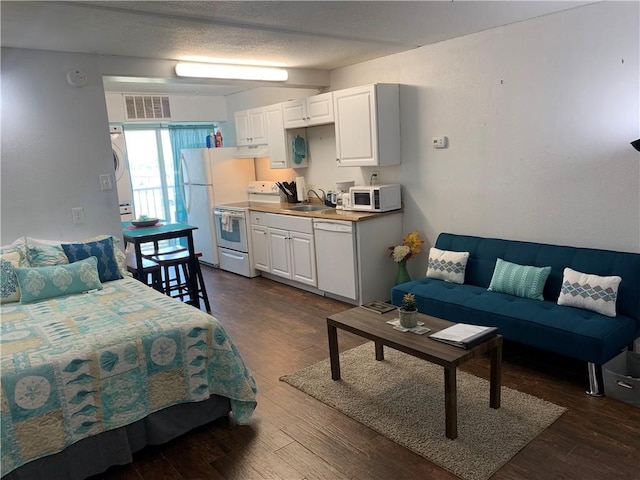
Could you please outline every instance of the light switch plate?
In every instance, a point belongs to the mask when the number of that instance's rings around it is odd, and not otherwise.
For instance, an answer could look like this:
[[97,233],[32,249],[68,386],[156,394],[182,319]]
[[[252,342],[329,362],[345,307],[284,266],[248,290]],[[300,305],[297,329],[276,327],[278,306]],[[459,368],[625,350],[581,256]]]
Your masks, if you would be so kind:
[[100,182],[100,186],[103,191],[112,189],[112,186],[111,175],[107,174],[104,174],[99,176]]

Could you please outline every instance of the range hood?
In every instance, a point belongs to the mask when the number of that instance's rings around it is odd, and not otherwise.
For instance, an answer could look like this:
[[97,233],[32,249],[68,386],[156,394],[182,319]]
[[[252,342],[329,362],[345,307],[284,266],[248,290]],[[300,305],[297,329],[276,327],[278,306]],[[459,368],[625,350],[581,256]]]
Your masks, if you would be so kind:
[[256,146],[243,146],[237,147],[236,155],[235,153],[234,156],[236,158],[249,158],[270,157],[270,150],[268,145],[258,145]]

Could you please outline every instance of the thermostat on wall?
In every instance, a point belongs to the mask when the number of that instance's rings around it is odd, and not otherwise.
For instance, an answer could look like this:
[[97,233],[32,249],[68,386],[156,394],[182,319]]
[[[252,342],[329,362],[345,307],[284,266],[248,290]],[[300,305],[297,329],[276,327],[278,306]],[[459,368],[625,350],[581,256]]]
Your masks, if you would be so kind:
[[71,86],[76,87],[82,87],[88,84],[88,79],[87,74],[79,70],[71,70],[67,72],[67,81]]

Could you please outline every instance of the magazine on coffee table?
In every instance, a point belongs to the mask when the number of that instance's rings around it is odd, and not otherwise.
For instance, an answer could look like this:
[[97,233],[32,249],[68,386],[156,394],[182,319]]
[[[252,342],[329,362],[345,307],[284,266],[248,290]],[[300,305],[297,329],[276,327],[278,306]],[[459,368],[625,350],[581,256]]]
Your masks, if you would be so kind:
[[489,327],[458,323],[428,336],[435,340],[455,346],[466,349],[472,348],[481,343],[496,335],[498,330],[497,327]]
[[361,307],[374,312],[381,314],[389,312],[397,309],[397,307],[391,304],[376,300],[369,302],[361,305]]

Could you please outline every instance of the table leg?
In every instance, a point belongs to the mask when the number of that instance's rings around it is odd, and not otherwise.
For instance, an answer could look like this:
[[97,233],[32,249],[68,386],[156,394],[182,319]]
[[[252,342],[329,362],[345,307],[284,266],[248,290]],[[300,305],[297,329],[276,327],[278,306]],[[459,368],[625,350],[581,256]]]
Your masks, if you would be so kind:
[[331,371],[332,380],[337,380],[341,379],[340,364],[338,348],[337,328],[334,326],[327,323],[327,327],[329,348]]
[[189,231],[187,237],[189,256],[189,302],[187,302],[200,310],[200,298],[198,294],[198,280],[196,272],[198,267],[197,263],[198,259],[195,254],[195,249],[193,239],[192,231]]
[[445,384],[445,429],[446,437],[453,440],[457,438],[457,393],[456,368],[444,368]]
[[135,251],[136,259],[136,278],[146,284],[146,280],[145,275],[143,271],[143,260],[141,252],[141,244],[138,242],[134,242]]
[[383,344],[379,342],[375,342],[375,349],[376,361],[380,361],[384,360],[384,346]]
[[491,350],[490,356],[491,360],[490,381],[490,407],[496,409],[500,408],[501,402],[501,388],[502,366],[502,341],[501,338],[497,346]]

